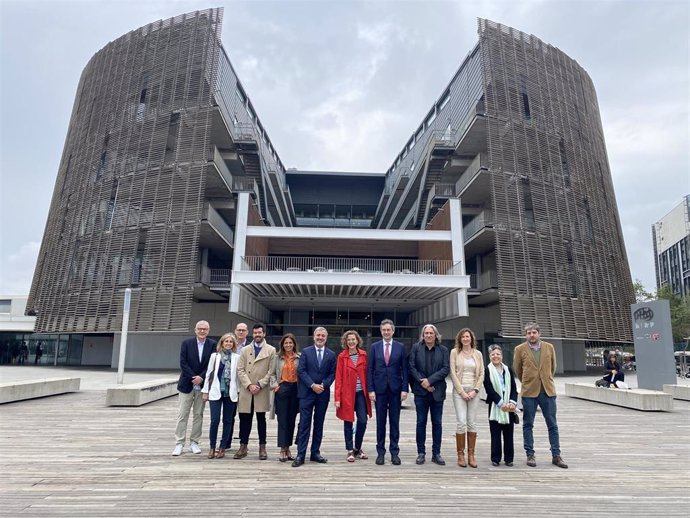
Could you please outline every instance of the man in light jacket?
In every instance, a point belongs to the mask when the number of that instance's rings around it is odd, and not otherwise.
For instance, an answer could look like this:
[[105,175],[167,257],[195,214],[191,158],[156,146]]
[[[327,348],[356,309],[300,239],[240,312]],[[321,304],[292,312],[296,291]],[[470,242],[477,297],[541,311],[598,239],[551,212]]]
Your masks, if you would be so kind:
[[266,412],[270,410],[270,377],[275,357],[275,348],[265,342],[265,328],[263,324],[254,324],[252,331],[253,342],[242,348],[237,370],[240,386],[238,410],[240,418],[240,448],[234,456],[235,459],[242,459],[248,455],[248,442],[252,427],[252,415],[256,413],[257,428],[259,436],[259,460],[267,460],[266,443]]

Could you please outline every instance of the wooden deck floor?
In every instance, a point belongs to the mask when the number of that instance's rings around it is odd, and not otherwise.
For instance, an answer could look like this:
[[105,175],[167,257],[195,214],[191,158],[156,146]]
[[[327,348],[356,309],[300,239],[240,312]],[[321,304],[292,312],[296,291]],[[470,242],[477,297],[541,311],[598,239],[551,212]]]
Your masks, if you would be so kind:
[[[675,400],[673,413],[646,413],[559,396],[559,422],[563,455],[571,469],[563,470],[551,465],[545,425],[539,415],[535,428],[538,468],[528,468],[524,463],[521,427],[516,428],[516,466],[492,468],[489,461],[489,436],[483,403],[478,444],[479,469],[462,469],[454,465],[454,414],[450,398],[445,404],[443,453],[449,465],[415,465],[415,415],[412,405],[402,411],[401,466],[375,466],[375,420],[371,419],[364,443],[371,459],[350,464],[345,461],[341,423],[330,406],[322,452],[330,461],[325,466],[308,463],[299,470],[278,462],[275,444],[275,422],[269,422],[269,461],[259,461],[254,436],[247,459],[207,460],[205,455],[187,453],[177,458],[171,457],[177,398],[173,397],[138,408],[105,407],[103,389],[0,405],[0,516],[204,516],[495,516],[574,516],[578,515],[621,516],[687,516],[690,505],[690,402]],[[203,448],[208,428],[208,409],[205,415]]]

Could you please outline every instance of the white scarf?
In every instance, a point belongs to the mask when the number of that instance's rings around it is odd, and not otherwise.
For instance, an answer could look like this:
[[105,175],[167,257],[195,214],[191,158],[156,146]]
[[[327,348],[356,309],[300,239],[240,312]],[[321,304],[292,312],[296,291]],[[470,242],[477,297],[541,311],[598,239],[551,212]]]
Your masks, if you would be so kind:
[[[502,364],[503,370],[503,375],[499,373],[492,362],[488,366],[490,376],[490,380],[495,391],[502,396],[501,397],[504,404],[508,404],[510,400],[510,389],[512,381],[509,369],[505,364]],[[509,413],[504,411],[494,403],[492,403],[490,413],[489,420],[497,421],[500,424],[509,424],[511,417]],[[501,379],[505,375],[505,384],[502,384]]]

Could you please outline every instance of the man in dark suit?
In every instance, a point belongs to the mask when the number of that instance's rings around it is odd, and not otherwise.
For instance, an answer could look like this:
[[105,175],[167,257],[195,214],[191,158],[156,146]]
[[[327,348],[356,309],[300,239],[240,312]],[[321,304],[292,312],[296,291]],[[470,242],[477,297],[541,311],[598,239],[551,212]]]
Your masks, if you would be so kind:
[[414,345],[409,356],[409,370],[412,381],[412,387],[417,415],[416,438],[418,454],[415,464],[424,464],[426,449],[425,445],[427,417],[430,412],[432,424],[432,462],[441,465],[446,465],[440,453],[442,434],[442,424],[443,406],[446,395],[446,378],[449,373],[449,353],[447,348],[441,344],[441,336],[435,326],[427,323],[422,329],[420,341]]
[[175,434],[176,440],[176,445],[172,453],[174,457],[182,454],[186,438],[187,423],[191,410],[193,414],[193,422],[190,437],[190,450],[196,454],[200,454],[201,450],[199,446],[202,430],[204,403],[201,391],[210,356],[217,346],[215,341],[207,337],[210,330],[209,323],[203,320],[198,322],[195,327],[195,337],[187,339],[182,342],[180,353],[180,366],[181,372],[177,386],[179,397],[178,416]]
[[330,387],[334,381],[336,368],[336,355],[326,347],[328,333],[324,327],[316,327],[313,337],[314,345],[307,347],[302,351],[297,370],[299,379],[298,390],[298,395],[300,402],[300,419],[298,431],[298,453],[292,464],[293,467],[301,466],[305,461],[313,415],[314,424],[313,428],[310,461],[321,463],[328,462],[320,453],[324,421],[330,398]]
[[401,465],[399,454],[399,425],[401,405],[402,401],[406,399],[408,394],[408,369],[404,347],[400,342],[393,340],[395,328],[393,321],[386,319],[381,322],[380,327],[382,340],[373,343],[370,350],[367,377],[367,384],[370,400],[375,402],[377,430],[377,454],[376,465],[384,465],[386,425],[388,417],[390,429],[390,439],[389,443],[392,465]]

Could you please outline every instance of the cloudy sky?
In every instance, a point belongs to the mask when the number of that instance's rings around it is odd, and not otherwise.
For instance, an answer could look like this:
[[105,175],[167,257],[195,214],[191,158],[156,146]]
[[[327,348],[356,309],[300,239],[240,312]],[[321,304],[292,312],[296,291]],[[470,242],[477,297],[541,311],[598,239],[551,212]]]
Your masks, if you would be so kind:
[[690,12],[686,1],[667,0],[529,1],[289,1],[270,2],[124,1],[0,0],[1,104],[0,147],[0,294],[26,294],[29,290],[80,74],[90,57],[110,41],[149,22],[208,7],[225,6],[222,42],[285,166],[303,169],[385,171],[446,85],[477,39],[476,17],[484,17],[530,33],[566,52],[588,71],[596,87],[632,275],[653,290],[655,280],[650,226],[690,192],[689,127],[690,90],[689,73]]

